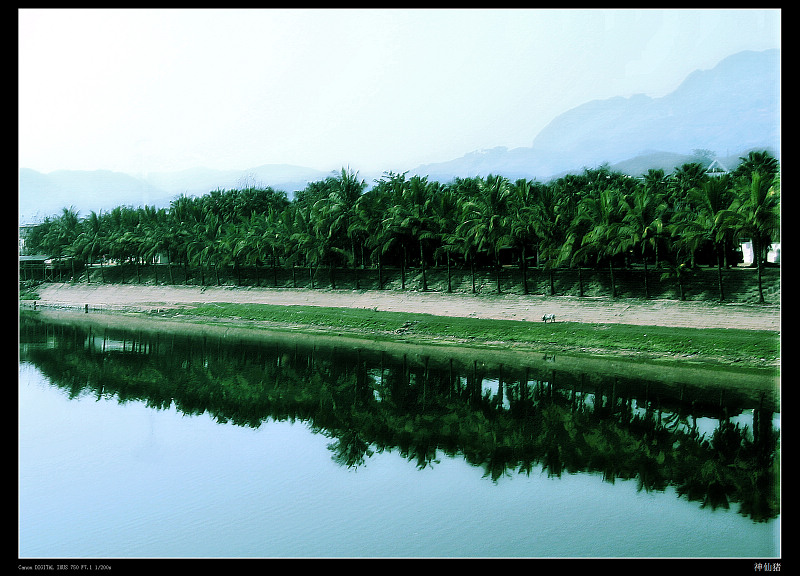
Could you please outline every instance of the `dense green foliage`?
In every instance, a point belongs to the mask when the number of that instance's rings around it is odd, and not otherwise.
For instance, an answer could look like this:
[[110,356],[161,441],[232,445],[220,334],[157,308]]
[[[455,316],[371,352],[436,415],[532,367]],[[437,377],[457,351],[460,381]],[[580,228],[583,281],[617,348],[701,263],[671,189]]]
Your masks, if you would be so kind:
[[517,265],[522,272],[523,292],[528,293],[526,272],[531,264],[552,272],[555,268],[608,267],[611,274],[611,295],[615,297],[614,268],[631,262],[644,264],[644,293],[649,298],[647,265],[652,264],[680,285],[697,262],[718,263],[720,300],[725,298],[721,271],[739,240],[753,241],[762,303],[761,270],[770,243],[780,239],[780,186],[778,161],[765,152],[751,152],[732,173],[709,175],[699,163],[685,164],[670,174],[652,169],[638,179],[602,167],[543,183],[522,179],[513,182],[502,176],[457,178],[444,185],[424,177],[387,173],[371,188],[353,172],[346,169],[295,193],[293,198],[272,189],[217,190],[200,197],[177,196],[168,209],[120,207],[81,219],[72,207],[36,226],[28,240],[29,249],[90,264],[112,262],[146,263],[163,254],[170,264],[199,267],[201,284],[207,283],[206,273],[214,273],[218,284],[220,269],[237,271],[244,266],[275,270],[281,267],[308,268],[313,286],[314,271],[327,267],[331,287],[336,288],[336,270],[346,267],[354,272],[358,289],[358,269],[399,267],[405,289],[407,268],[421,269],[421,290],[428,289],[426,271],[430,265],[500,271],[502,266]]

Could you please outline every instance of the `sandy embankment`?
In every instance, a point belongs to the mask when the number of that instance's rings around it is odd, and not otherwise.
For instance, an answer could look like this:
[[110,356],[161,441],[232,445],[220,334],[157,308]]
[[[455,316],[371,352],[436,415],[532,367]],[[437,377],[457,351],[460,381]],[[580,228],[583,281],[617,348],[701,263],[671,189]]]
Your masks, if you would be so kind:
[[112,285],[74,285],[62,284],[42,284],[37,289],[39,297],[37,304],[50,307],[83,307],[88,304],[91,309],[120,310],[142,310],[189,307],[194,304],[216,302],[367,308],[388,311],[426,313],[445,316],[541,321],[542,313],[554,313],[558,321],[590,323],[615,323],[706,328],[729,328],[780,331],[780,306],[683,302],[668,300],[612,300],[601,298],[525,296],[513,294],[493,295],[450,294],[435,292],[366,291],[213,287]]

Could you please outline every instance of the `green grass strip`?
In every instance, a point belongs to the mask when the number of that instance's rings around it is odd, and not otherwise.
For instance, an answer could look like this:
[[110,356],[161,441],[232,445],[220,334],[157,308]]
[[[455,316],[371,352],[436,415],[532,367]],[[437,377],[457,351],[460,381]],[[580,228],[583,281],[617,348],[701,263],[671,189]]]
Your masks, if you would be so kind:
[[210,303],[192,309],[192,315],[203,317],[251,320],[283,324],[355,331],[372,338],[387,339],[399,334],[472,340],[476,342],[500,342],[541,347],[614,351],[631,351],[658,354],[695,356],[745,361],[752,359],[770,362],[780,358],[780,336],[777,332],[732,329],[644,326],[624,324],[589,324],[570,322],[549,323],[512,320],[502,320],[439,316],[417,313],[378,311],[367,309],[333,308],[310,306],[288,306],[261,304]]

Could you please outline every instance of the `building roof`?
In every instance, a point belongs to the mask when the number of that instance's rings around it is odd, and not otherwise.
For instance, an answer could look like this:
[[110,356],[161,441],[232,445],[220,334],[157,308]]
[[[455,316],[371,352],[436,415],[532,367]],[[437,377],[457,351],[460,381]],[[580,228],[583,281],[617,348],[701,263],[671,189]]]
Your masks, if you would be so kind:
[[706,169],[705,173],[711,175],[720,175],[728,173],[728,169],[723,166],[717,159],[714,159]]

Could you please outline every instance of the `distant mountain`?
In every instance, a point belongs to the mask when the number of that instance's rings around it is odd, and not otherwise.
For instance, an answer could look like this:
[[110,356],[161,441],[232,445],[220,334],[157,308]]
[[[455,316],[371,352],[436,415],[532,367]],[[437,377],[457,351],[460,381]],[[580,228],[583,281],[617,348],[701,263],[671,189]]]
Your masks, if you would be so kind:
[[198,196],[217,189],[245,188],[249,186],[266,187],[284,191],[291,197],[293,192],[303,189],[309,182],[324,179],[329,173],[302,167],[286,165],[265,165],[243,171],[223,171],[199,168],[171,173],[160,173],[150,174],[145,178],[138,178],[122,173],[102,170],[94,171],[57,171],[45,174],[26,168],[19,169],[19,223],[37,223],[45,217],[59,214],[63,208],[74,207],[83,217],[93,211],[109,210],[117,206],[143,206],[168,207],[172,199],[182,194]]
[[[458,177],[499,174],[513,180],[523,178],[547,181],[554,177],[607,163],[614,169],[637,176],[652,168],[662,168],[668,173],[684,163],[698,160],[694,150],[711,150],[728,168],[735,168],[739,157],[754,149],[767,149],[780,159],[780,54],[777,49],[760,52],[747,51],[730,56],[711,69],[692,72],[675,91],[661,98],[652,98],[642,94],[588,102],[558,116],[535,137],[531,147],[513,148],[497,147],[471,152],[451,161],[424,165],[408,171],[444,183]],[[165,207],[179,194],[202,195],[213,190],[265,186],[291,193],[304,188],[310,182],[324,179],[332,173],[298,166],[268,164],[242,171],[222,171],[202,168],[171,173],[156,173],[140,178],[109,171],[60,171],[44,174],[24,168],[19,171],[19,223],[37,222],[46,216],[58,215],[63,207],[74,206],[82,215],[123,205]],[[378,177],[360,174],[369,184]]]
[[533,178],[543,175],[549,175],[553,173],[555,167],[560,166],[558,161],[561,156],[544,153],[537,153],[531,148],[522,147],[511,149],[501,146],[488,149],[484,149],[471,152],[460,158],[445,162],[421,165],[408,173],[429,177],[431,181],[447,182],[456,177],[466,177],[485,176],[489,174],[501,174],[513,181],[519,178]]
[[217,189],[240,189],[252,186],[259,187],[269,187],[287,192],[290,196],[295,191],[303,189],[310,182],[325,179],[330,173],[303,167],[281,164],[268,164],[245,170],[216,170],[200,168],[168,173],[151,173],[146,177],[149,183],[174,194],[201,195]]
[[421,166],[410,172],[446,182],[456,176],[501,174],[513,179],[521,177],[547,180],[557,175],[607,163],[612,165],[637,157],[690,157],[695,149],[711,150],[720,156],[740,156],[753,149],[766,149],[780,157],[780,50],[767,50],[760,52],[746,51],[727,57],[711,70],[698,70],[690,74],[675,91],[661,98],[653,98],[640,94],[628,98],[618,97],[587,102],[556,117],[536,136],[530,148],[497,148],[469,153],[452,161]]
[[[699,149],[697,153],[687,154],[680,154],[668,152],[653,152],[647,153],[615,163],[609,163],[609,168],[614,171],[633,176],[639,176],[647,173],[648,169],[663,169],[666,174],[673,172],[676,168],[688,163],[698,163],[707,167],[714,160],[727,170],[734,170],[741,161],[741,157],[746,157],[749,150],[743,150],[731,155],[723,156],[717,155],[712,159],[707,156],[704,151]],[[764,150],[763,146],[757,149]]]
[[695,71],[673,92],[661,98],[653,98],[640,94],[632,97],[593,101],[573,109],[557,117],[537,135],[532,144],[533,152],[560,153],[589,163],[616,162],[652,150],[686,154],[694,149],[710,149],[720,154],[757,147],[777,148],[780,138],[779,108],[780,80],[780,62],[778,49],[759,52],[742,52],[725,59],[711,70]]
[[82,215],[87,215],[91,211],[109,210],[118,205],[157,205],[169,202],[169,194],[145,181],[122,173],[103,170],[93,171],[78,171],[62,170],[45,174],[22,167],[19,171],[19,193],[18,197],[19,219],[20,223],[39,222],[45,217],[59,214],[63,208],[74,207]]

